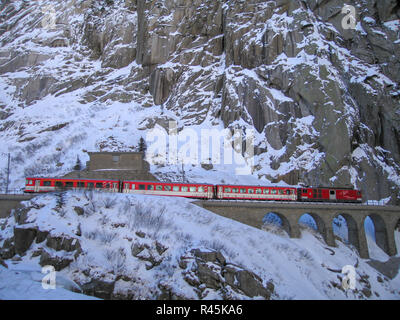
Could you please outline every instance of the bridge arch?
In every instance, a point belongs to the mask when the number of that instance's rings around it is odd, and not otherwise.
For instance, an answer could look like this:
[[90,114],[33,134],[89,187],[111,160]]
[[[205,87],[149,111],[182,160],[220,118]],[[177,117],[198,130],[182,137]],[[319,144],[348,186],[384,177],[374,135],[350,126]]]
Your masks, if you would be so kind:
[[322,217],[322,216],[314,212],[305,212],[300,215],[300,216],[298,220],[298,225],[303,224],[301,221],[305,218],[306,218],[310,217],[313,221],[314,223],[314,227],[311,227],[320,233],[325,241],[326,242],[328,243],[327,236],[327,232],[326,223]]
[[292,230],[289,220],[284,216],[286,215],[281,214],[278,212],[268,212],[268,213],[264,215],[263,220],[262,218],[263,227],[268,227],[265,225],[271,224],[280,228],[286,232],[288,236],[291,236],[291,228]]
[[356,220],[355,220],[351,214],[345,213],[339,213],[335,214],[332,220],[332,226],[334,235],[337,235],[338,231],[334,224],[335,223],[335,219],[340,219],[339,217],[343,218],[342,219],[346,224],[347,234],[344,242],[353,246],[360,252],[360,235],[359,231],[360,231]]
[[400,251],[400,217],[395,225],[394,232],[394,236],[396,252],[399,253]]
[[[386,222],[380,215],[372,213],[373,214],[370,214],[364,218],[364,227],[365,231],[368,226],[368,218],[372,221],[373,229],[374,227],[373,235],[377,246],[383,250],[386,254],[390,255],[388,231],[389,229],[386,223]],[[368,248],[369,252],[372,248]]]

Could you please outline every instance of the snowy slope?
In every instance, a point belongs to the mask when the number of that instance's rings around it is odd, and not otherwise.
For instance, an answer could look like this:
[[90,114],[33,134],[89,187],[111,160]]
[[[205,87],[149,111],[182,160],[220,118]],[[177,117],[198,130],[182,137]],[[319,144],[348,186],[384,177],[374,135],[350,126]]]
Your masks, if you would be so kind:
[[[349,32],[340,27],[340,7],[336,2],[294,1],[206,1],[201,5],[191,1],[160,3],[156,2],[71,0],[67,1],[44,0],[32,2],[18,0],[1,2],[0,29],[0,137],[0,187],[4,189],[8,153],[11,154],[11,189],[22,189],[26,175],[58,176],[70,172],[78,155],[84,164],[90,151],[130,151],[136,149],[140,137],[145,137],[153,127],[168,133],[168,121],[177,121],[179,129],[191,129],[199,133],[203,129],[253,130],[255,134],[255,155],[249,175],[237,175],[236,169],[242,165],[215,165],[209,172],[199,165],[185,165],[186,178],[194,182],[218,182],[301,184],[350,185],[361,189],[367,198],[378,200],[391,196],[392,203],[396,201],[400,184],[396,135],[398,131],[398,38],[396,12],[376,12],[375,1],[351,1],[357,10],[357,27]],[[151,172],[162,179],[180,179],[179,165],[168,163],[164,166],[152,165]],[[384,15],[383,21],[373,17]],[[238,158],[243,162],[241,153],[238,149]]]
[[[269,232],[253,228],[211,213],[192,204],[190,199],[98,193],[66,192],[62,206],[58,206],[58,197],[54,195],[41,195],[26,203],[26,207],[31,207],[25,223],[19,227],[49,231],[51,237],[67,237],[79,240],[82,251],[70,265],[57,273],[57,278],[66,279],[63,283],[77,283],[81,285],[96,278],[115,283],[114,294],[124,295],[134,299],[152,299],[160,295],[160,285],[166,287],[179,296],[192,299],[199,299],[194,287],[184,280],[184,271],[179,266],[179,260],[195,247],[220,251],[229,262],[256,273],[265,284],[271,280],[275,287],[271,299],[365,299],[365,288],[369,289],[370,299],[400,299],[400,275],[391,280],[383,276],[359,257],[356,251],[337,239],[337,248],[328,248],[321,236],[312,227],[312,223],[305,216],[300,222],[304,224],[301,239],[290,239],[284,231],[272,227]],[[5,260],[10,266],[10,270],[1,269],[0,277],[18,280],[18,286],[6,280],[1,286],[0,293],[4,299],[29,298],[21,290],[33,280],[38,280],[39,256],[31,258],[32,254],[43,249],[55,253],[45,246],[45,242],[39,243],[34,242],[20,261]],[[158,257],[162,261],[148,270],[149,261],[132,255],[133,246],[146,244],[151,248],[156,242],[167,250]],[[346,265],[356,266],[356,290],[341,290],[341,270]],[[14,217],[0,221],[2,226],[0,247],[13,233],[13,228],[17,226]],[[371,257],[385,262],[388,256],[369,241]],[[203,299],[221,299],[222,292],[208,288],[203,292]],[[63,289],[57,289],[50,297],[81,299],[79,295],[67,295]],[[26,270],[17,276],[15,272],[18,268],[25,269],[28,264],[35,266],[36,276]],[[39,299],[46,297],[47,293],[32,289],[28,292]],[[249,297],[233,292],[233,299],[248,299]],[[337,236],[344,233],[343,226],[335,230]],[[76,207],[84,208],[82,216],[77,214]],[[58,251],[58,255],[71,256],[70,252]],[[396,232],[397,244],[400,232]],[[153,254],[150,248],[146,254]],[[368,227],[367,234],[371,237]]]

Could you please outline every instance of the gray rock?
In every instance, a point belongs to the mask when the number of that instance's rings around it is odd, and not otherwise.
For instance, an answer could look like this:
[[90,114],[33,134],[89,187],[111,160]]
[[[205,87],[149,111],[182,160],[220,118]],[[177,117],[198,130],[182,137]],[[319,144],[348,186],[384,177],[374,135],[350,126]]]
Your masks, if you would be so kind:
[[49,235],[49,231],[45,231],[37,230],[36,239],[36,243],[40,243],[46,240],[47,236]]
[[114,290],[115,282],[113,281],[109,281],[98,279],[92,279],[92,280],[86,283],[81,285],[81,288],[84,294],[94,296],[103,299],[107,300],[111,299]]
[[29,249],[35,238],[37,234],[37,229],[33,228],[14,227],[14,240],[15,252],[21,256],[25,254],[25,252]]
[[0,265],[1,265],[6,268],[8,269],[8,265],[1,259],[3,258],[0,258]]
[[9,259],[13,257],[16,253],[15,250],[14,241],[14,237],[6,239],[5,239],[3,243],[3,247],[0,250],[0,257],[4,259]]
[[54,267],[56,271],[59,271],[69,266],[70,264],[73,260],[71,257],[67,256],[61,256],[53,255],[48,252],[44,249],[41,253],[40,260],[39,264],[42,266],[50,265]]
[[48,235],[46,244],[48,247],[53,249],[57,251],[63,250],[69,252],[76,250],[80,250],[81,247],[78,239],[66,237],[64,236],[56,236],[54,237],[50,235]]
[[194,256],[206,262],[210,262],[217,263],[223,266],[224,265],[226,264],[226,260],[224,256],[218,251],[210,251],[199,249],[193,249],[191,252]]

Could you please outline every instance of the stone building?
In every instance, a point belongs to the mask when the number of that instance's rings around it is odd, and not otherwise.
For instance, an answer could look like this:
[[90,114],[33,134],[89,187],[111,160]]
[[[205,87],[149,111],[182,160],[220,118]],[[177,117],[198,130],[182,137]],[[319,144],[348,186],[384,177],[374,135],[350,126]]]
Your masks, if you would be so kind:
[[88,152],[90,159],[86,164],[86,166],[89,171],[114,169],[117,170],[126,170],[145,171],[149,171],[149,165],[144,159],[144,152]]
[[151,181],[157,181],[157,179],[149,172],[150,166],[144,159],[144,152],[88,152],[90,160],[86,162],[86,168],[81,171],[74,171],[64,176],[66,178],[98,179],[134,180]]

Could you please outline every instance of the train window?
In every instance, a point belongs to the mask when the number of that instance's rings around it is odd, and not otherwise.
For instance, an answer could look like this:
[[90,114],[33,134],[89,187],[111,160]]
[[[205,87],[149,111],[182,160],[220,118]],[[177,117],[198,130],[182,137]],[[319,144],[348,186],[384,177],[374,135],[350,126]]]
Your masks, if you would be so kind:
[[147,188],[147,190],[154,190],[154,185],[148,185]]
[[143,184],[139,184],[139,190],[145,190],[145,185]]
[[136,186],[135,184],[131,184],[131,189],[134,190],[135,190]]
[[200,186],[199,188],[198,186],[198,192],[204,192],[204,187]]
[[94,188],[94,183],[89,182],[87,185],[88,188]]
[[73,182],[66,182],[65,185],[67,188],[72,188],[73,186]]
[[156,188],[157,191],[162,191],[162,185],[157,185]]
[[334,190],[330,190],[330,195],[334,195],[335,193],[335,191]]
[[272,189],[271,192],[271,194],[277,194],[277,190],[276,189]]
[[51,186],[51,181],[44,181],[43,184],[43,186]]
[[103,188],[103,184],[101,183],[96,183],[96,186],[94,187],[99,188]]
[[196,192],[196,187],[192,186],[188,189],[190,189],[190,192]]
[[55,184],[56,187],[63,187],[64,185],[63,186],[63,182],[59,181],[56,181]]
[[255,192],[257,194],[261,194],[262,192],[262,190],[260,189],[256,189]]
[[254,189],[248,189],[248,193],[250,194],[254,194]]
[[105,186],[105,188],[110,188],[110,184],[108,183],[106,183]]
[[188,192],[188,187],[186,186],[182,186],[181,189],[182,192]]
[[171,186],[167,185],[164,187],[165,192],[166,191],[171,191]]
[[303,191],[303,194],[307,194],[307,189],[303,189],[302,193]]
[[231,193],[232,189],[228,187],[226,189],[225,187],[225,192],[230,193]]
[[173,186],[173,191],[180,191],[179,187],[180,188],[181,187],[177,186]]
[[270,190],[268,189],[264,189],[263,192],[265,194],[269,194],[270,192]]
[[234,193],[238,193],[239,191],[239,189],[237,188],[233,188],[232,191]]
[[286,190],[286,194],[289,195],[291,194],[291,191],[290,190]]
[[240,193],[246,193],[246,189],[244,188],[240,188]]
[[80,188],[84,188],[85,186],[84,182],[77,182],[77,187]]
[[279,188],[278,192],[281,196],[282,195],[284,194],[284,190],[280,189]]

